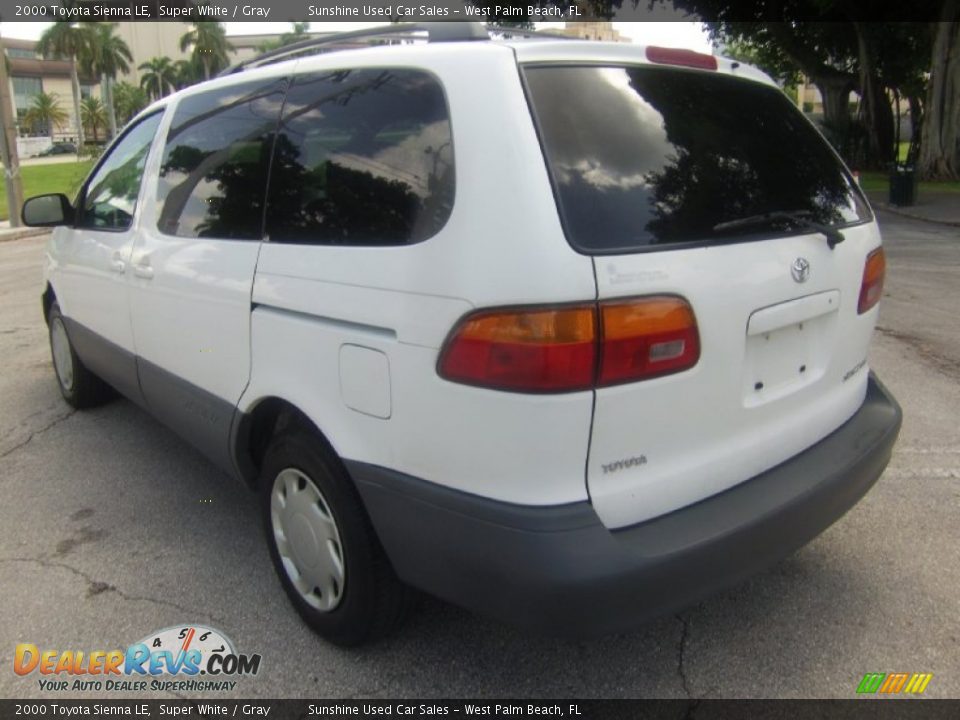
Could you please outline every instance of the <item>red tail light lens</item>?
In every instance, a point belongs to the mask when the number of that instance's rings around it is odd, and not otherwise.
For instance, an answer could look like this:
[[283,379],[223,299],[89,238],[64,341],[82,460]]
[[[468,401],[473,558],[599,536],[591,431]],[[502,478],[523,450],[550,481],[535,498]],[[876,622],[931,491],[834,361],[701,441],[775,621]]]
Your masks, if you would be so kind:
[[683,49],[648,46],[646,50],[646,56],[649,62],[712,70],[717,70],[718,66],[717,58],[713,55],[705,54]]
[[601,305],[601,317],[603,337],[598,385],[608,385],[640,380],[676,372],[692,367],[698,362],[700,352],[698,331],[692,309],[684,299],[670,296],[659,296]]
[[866,257],[858,305],[858,314],[862,314],[868,311],[878,303],[882,295],[885,275],[885,256],[882,248],[877,248]]
[[481,311],[465,318],[455,329],[445,344],[438,362],[438,372],[442,377],[455,382],[518,392],[569,392],[640,380],[681,371],[695,365],[699,358],[699,340],[694,314],[688,303],[679,297],[657,296],[626,301],[600,303],[598,327],[598,306],[590,305]]
[[581,390],[592,387],[596,361],[596,308],[592,306],[540,308],[483,312],[469,316],[462,322],[447,342],[439,360],[438,369],[441,376],[457,382],[501,389],[529,392],[557,392]]

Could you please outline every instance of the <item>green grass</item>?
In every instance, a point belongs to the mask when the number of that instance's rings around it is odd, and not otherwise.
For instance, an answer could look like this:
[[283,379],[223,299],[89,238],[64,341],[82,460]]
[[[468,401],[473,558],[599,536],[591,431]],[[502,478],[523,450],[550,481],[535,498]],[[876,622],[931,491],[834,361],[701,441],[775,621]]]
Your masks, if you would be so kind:
[[[69,162],[41,165],[21,166],[20,170],[22,179],[24,198],[50,193],[63,193],[72,198],[92,166],[92,160],[84,160],[76,162]],[[5,176],[0,172],[0,219],[4,220],[9,219],[6,194]]]
[[[889,174],[884,172],[870,171],[865,171],[860,173],[860,184],[864,191],[887,191],[889,188]],[[936,192],[941,192],[960,193],[960,182],[956,181],[948,182],[920,182],[918,186],[918,194],[931,191]]]

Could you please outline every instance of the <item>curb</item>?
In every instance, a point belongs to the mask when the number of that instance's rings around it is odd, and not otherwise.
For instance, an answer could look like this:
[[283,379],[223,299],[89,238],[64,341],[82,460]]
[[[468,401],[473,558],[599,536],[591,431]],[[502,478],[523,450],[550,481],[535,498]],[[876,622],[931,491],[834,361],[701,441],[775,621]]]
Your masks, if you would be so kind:
[[952,227],[960,227],[960,220],[949,220],[932,218],[902,209],[898,206],[882,203],[884,204],[873,204],[874,208],[883,211],[911,219],[929,223]]
[[0,243],[38,236],[48,234],[51,228],[17,228],[15,229],[0,229]]

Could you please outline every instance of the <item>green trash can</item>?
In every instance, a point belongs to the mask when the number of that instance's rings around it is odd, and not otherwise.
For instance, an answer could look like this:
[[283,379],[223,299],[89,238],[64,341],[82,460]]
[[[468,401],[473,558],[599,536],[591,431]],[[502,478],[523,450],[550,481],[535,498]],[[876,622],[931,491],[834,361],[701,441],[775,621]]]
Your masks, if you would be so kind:
[[914,205],[916,201],[916,176],[915,169],[911,166],[896,164],[891,172],[890,179],[889,201],[891,205],[904,207]]

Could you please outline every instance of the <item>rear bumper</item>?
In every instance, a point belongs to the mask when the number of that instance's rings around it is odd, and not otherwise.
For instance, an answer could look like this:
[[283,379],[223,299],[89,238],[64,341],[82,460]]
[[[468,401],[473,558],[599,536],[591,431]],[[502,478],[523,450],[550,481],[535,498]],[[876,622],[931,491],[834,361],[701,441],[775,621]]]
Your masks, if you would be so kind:
[[729,490],[682,509],[629,528],[611,531],[604,527],[588,502],[552,507],[530,507],[502,503],[454,491],[382,468],[355,462],[347,462],[378,533],[399,576],[408,583],[454,603],[536,631],[569,636],[588,636],[629,629],[652,617],[680,608],[722,587],[733,584],[791,554],[835,522],[869,490],[887,466],[901,423],[901,409],[875,376],[871,375],[866,400],[854,416],[828,437],[788,461]]

